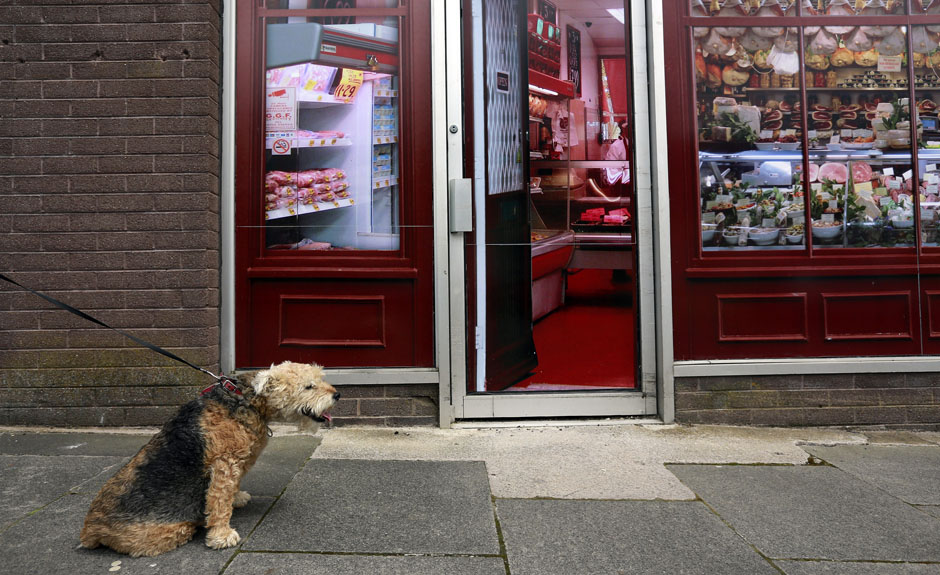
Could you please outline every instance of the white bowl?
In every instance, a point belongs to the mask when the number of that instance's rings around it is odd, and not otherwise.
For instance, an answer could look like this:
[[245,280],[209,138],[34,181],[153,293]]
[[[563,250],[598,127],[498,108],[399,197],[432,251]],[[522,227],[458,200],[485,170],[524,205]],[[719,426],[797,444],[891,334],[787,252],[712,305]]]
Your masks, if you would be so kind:
[[915,225],[913,220],[891,220],[892,226],[897,229],[911,228]]
[[799,149],[801,142],[791,142],[783,143],[777,142],[777,147],[782,150],[795,150]]
[[842,225],[838,226],[826,227],[819,227],[813,226],[812,231],[812,236],[821,239],[833,239],[842,235]]
[[703,227],[702,234],[702,240],[703,244],[710,243],[713,241],[717,232],[715,229],[704,229]]
[[728,245],[738,245],[739,235],[736,231],[733,235],[732,235],[727,232],[723,232],[722,237],[723,241]]
[[775,142],[758,142],[754,145],[756,145],[757,149],[763,151],[774,150]]
[[789,235],[785,236],[787,243],[792,244],[802,244],[803,240],[803,233],[798,235]]
[[779,235],[779,230],[774,228],[750,228],[748,231],[748,238],[756,245],[770,245],[775,244]]

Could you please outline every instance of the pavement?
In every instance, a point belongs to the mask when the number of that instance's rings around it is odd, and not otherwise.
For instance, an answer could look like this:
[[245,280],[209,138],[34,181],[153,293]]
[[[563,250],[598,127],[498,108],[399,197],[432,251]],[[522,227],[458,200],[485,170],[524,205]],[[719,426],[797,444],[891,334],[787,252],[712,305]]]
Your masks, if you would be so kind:
[[940,433],[829,429],[754,428],[601,423],[584,425],[439,429],[339,427],[304,436],[281,427],[241,486],[254,496],[248,506],[234,511],[232,523],[243,537],[238,547],[219,551],[205,547],[203,530],[188,545],[154,558],[132,558],[104,549],[78,549],[78,534],[90,502],[103,483],[146,442],[153,430],[45,430],[0,428],[0,574],[199,574],[252,575],[297,574],[327,575],[732,574],[940,574]]

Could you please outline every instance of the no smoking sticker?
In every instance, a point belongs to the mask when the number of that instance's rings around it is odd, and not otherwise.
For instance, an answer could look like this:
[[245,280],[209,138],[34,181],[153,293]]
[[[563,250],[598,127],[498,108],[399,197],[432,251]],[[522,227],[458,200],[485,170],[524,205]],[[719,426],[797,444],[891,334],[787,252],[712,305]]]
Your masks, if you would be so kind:
[[289,155],[291,147],[289,140],[283,138],[279,138],[273,142],[272,149],[273,155]]

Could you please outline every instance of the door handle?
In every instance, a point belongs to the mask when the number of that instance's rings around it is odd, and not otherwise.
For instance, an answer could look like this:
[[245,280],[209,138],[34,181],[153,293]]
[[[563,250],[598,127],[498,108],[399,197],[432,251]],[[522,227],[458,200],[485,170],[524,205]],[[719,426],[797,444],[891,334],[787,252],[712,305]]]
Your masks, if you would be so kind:
[[449,218],[450,232],[471,232],[473,223],[472,179],[467,178],[451,179],[449,183]]

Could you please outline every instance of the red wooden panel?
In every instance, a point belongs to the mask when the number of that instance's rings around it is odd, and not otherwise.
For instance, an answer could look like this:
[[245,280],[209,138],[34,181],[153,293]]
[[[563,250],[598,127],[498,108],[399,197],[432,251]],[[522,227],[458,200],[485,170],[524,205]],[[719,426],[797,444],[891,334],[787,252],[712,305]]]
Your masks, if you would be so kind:
[[869,292],[833,294],[835,293],[822,293],[825,339],[830,340],[876,340],[899,339],[912,340],[911,291],[898,292]]
[[717,294],[718,318],[718,340],[724,342],[747,341],[755,342],[790,341],[805,341],[809,340],[807,298],[806,293],[779,293],[775,294]]
[[940,339],[940,290],[924,290],[924,297],[926,304],[926,334],[929,339]]
[[420,349],[416,344],[422,336],[419,317],[415,313],[417,300],[413,282],[404,280],[293,280],[256,280],[251,283],[248,325],[242,328],[250,334],[249,357],[244,367],[259,367],[286,360],[317,363],[329,367],[404,367],[418,364]]
[[362,296],[336,295],[332,296],[282,295],[280,309],[280,346],[320,347],[386,347],[385,299],[383,295]]

